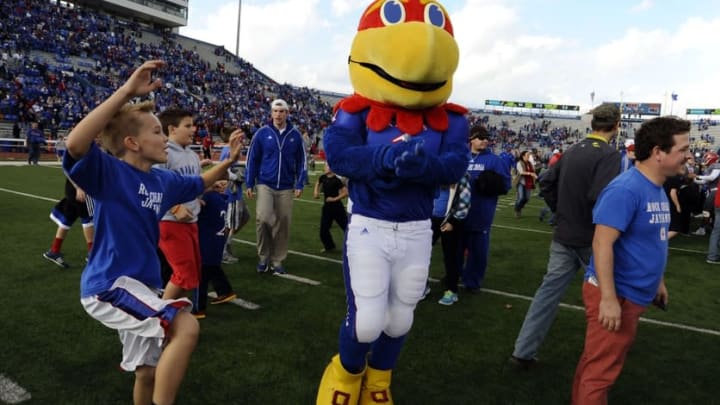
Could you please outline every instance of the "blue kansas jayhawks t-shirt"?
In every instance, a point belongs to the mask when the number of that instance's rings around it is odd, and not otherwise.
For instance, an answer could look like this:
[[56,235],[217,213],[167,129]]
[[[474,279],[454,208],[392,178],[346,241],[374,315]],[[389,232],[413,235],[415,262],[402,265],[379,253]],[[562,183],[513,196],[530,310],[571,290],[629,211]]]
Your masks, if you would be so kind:
[[[639,305],[646,306],[650,304],[655,296],[667,263],[668,244],[667,235],[670,222],[669,202],[663,188],[654,184],[634,167],[614,179],[601,193],[593,210],[593,222],[614,228],[622,233],[613,246],[614,260],[614,278],[617,295]],[[586,276],[596,276],[592,258],[586,272]]]

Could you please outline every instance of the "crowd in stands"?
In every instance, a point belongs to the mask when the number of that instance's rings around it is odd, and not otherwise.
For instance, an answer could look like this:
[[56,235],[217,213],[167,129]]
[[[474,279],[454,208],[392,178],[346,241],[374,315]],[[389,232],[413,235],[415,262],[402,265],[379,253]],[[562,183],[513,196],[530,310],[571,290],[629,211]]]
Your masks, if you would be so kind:
[[586,134],[576,128],[568,126],[554,126],[552,120],[529,118],[525,124],[519,124],[515,121],[501,120],[499,125],[491,124],[489,115],[470,115],[471,125],[480,124],[488,128],[490,144],[497,152],[511,150],[516,151],[526,148],[536,148],[540,150],[547,151],[557,148],[563,148],[582,139]]
[[715,142],[715,138],[713,135],[707,134],[701,134],[699,137],[700,141],[705,142],[712,144],[716,143]]
[[[69,129],[104,99],[128,77],[134,67],[131,63],[138,60],[163,59],[169,64],[161,73],[165,86],[153,95],[159,111],[171,106],[189,109],[197,113],[197,124],[213,135],[220,135],[222,129],[244,126],[254,129],[260,127],[269,115],[269,101],[279,96],[288,101],[294,113],[291,118],[296,125],[314,135],[319,133],[330,120],[331,106],[322,100],[316,91],[275,83],[245,61],[218,49],[225,62],[202,60],[197,50],[184,48],[173,33],[153,29],[131,21],[124,21],[91,9],[63,6],[44,1],[10,0],[0,3],[0,14],[7,16],[0,20],[0,120],[19,123],[24,127],[36,119],[44,131],[54,138],[58,129]],[[225,63],[237,64],[240,74],[227,73]],[[148,40],[153,34],[160,40]]]
[[694,122],[694,124],[698,126],[697,127],[698,131],[705,131],[709,130],[709,127],[718,125],[718,121],[707,118],[702,118],[704,119],[699,119]]
[[[196,50],[183,47],[175,34],[78,6],[68,7],[46,1],[9,0],[0,3],[0,14],[6,16],[0,22],[0,121],[19,123],[23,135],[32,121],[38,121],[40,129],[51,139],[56,139],[59,132],[70,128],[103,100],[129,76],[133,67],[128,61],[163,59],[169,64],[162,72],[163,88],[152,95],[160,112],[171,106],[195,111],[198,131],[197,144],[205,134],[221,137],[235,128],[242,127],[252,134],[267,121],[269,100],[280,97],[288,101],[292,112],[291,121],[311,138],[315,152],[319,149],[322,130],[331,121],[332,106],[320,96],[318,91],[275,82],[246,62],[221,47],[216,47],[211,51],[218,59],[214,61],[204,60]],[[480,123],[488,127],[491,145],[497,152],[535,148],[546,153],[556,148],[563,149],[583,138],[589,130],[562,124],[564,120],[549,120],[543,115],[526,116],[526,122],[514,116],[499,121],[486,112],[470,114],[471,125]],[[634,124],[624,122],[619,139],[634,137]],[[716,121],[701,119],[696,122],[699,131],[707,131]],[[701,144],[714,144],[714,136],[704,132],[700,137]],[[239,69],[227,69],[229,63]]]

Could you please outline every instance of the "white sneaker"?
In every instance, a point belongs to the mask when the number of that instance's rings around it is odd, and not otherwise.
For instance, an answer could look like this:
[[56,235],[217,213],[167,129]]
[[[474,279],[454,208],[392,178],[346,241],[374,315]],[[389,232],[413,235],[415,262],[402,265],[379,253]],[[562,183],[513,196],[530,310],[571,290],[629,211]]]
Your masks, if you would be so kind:
[[421,298],[421,300],[424,300],[430,294],[431,290],[431,289],[429,285],[426,285],[425,289]]
[[239,260],[238,258],[226,253],[223,254],[222,263],[225,264],[233,264],[238,262]]
[[696,231],[692,233],[692,235],[699,236],[705,236],[706,234],[705,228],[703,227],[701,227],[696,230]]

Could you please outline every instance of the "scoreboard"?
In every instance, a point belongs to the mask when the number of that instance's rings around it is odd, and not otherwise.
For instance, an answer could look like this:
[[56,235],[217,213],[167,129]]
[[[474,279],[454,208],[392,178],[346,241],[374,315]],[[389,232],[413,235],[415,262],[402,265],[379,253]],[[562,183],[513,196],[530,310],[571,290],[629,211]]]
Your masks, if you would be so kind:
[[692,108],[690,108],[686,110],[686,114],[689,115],[720,115],[720,108],[712,109]]
[[545,103],[540,103],[516,101],[496,100],[485,100],[485,105],[488,106],[502,107],[517,108],[540,109],[548,110],[571,111],[579,111],[581,107],[574,105],[551,104]]
[[655,116],[660,116],[661,108],[661,103],[650,103],[628,102],[607,102],[614,104],[619,107],[622,106],[622,114],[631,114]]

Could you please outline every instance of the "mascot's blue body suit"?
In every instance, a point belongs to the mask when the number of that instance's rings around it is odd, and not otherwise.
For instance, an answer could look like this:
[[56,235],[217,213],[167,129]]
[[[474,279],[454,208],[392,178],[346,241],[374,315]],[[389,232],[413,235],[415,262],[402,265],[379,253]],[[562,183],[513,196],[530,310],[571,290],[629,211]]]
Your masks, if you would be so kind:
[[344,269],[348,308],[346,317],[341,326],[339,352],[326,368],[318,391],[317,404],[393,404],[390,388],[391,374],[413,321],[413,312],[424,291],[430,262],[432,234],[430,220],[434,195],[438,185],[456,183],[466,171],[468,159],[468,124],[463,107],[447,103],[459,54],[447,13],[437,2],[424,0],[376,0],[368,7],[362,17],[349,57],[350,75],[356,93],[337,104],[333,122],[324,135],[324,145],[328,163],[333,171],[348,178],[348,188],[352,205],[345,246]]

